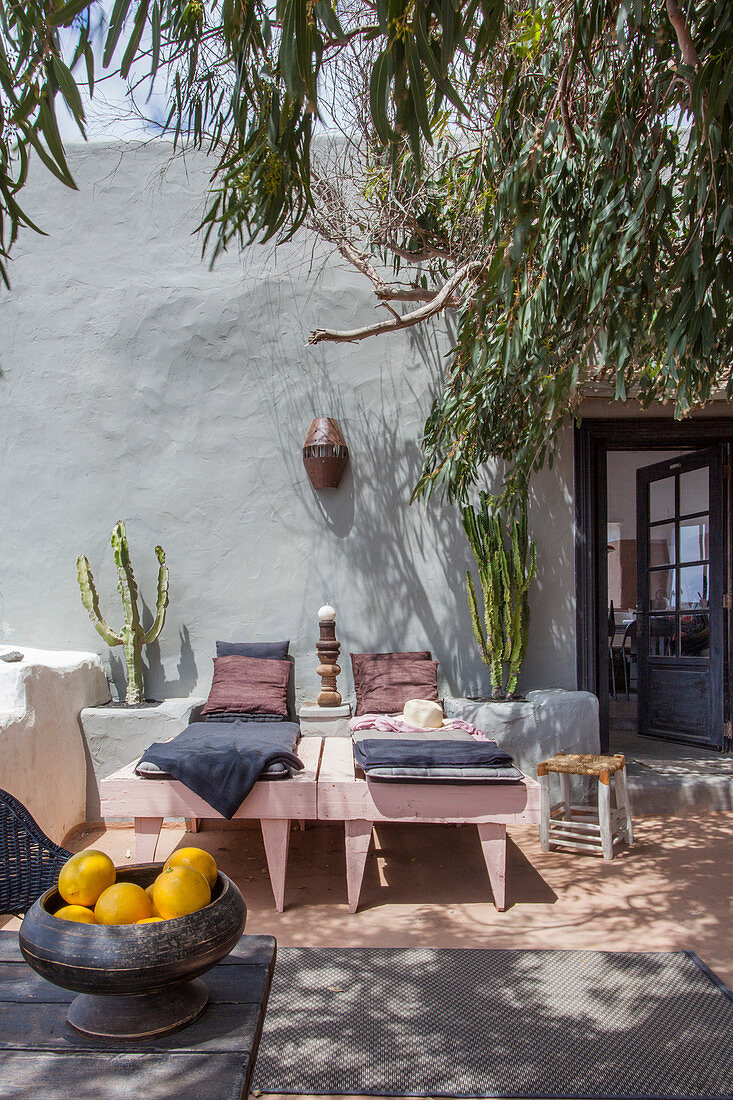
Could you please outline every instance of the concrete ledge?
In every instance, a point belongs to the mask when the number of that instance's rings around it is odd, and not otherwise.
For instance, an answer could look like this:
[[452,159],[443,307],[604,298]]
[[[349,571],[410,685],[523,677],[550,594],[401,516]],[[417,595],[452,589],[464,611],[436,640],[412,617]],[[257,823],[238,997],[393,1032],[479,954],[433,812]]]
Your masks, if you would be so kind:
[[536,764],[560,751],[571,753],[596,753],[600,752],[599,707],[596,695],[583,691],[567,691],[560,689],[546,689],[528,692],[526,701],[474,701],[463,698],[445,698],[444,707],[447,716],[461,719],[476,726],[514,757],[516,766],[526,774],[536,778]]
[[335,707],[323,707],[311,702],[306,702],[298,709],[298,715],[302,736],[337,737],[349,738],[351,734],[349,723],[351,712],[351,707],[348,703]]
[[100,656],[88,652],[42,650],[19,645],[0,647],[0,653],[18,648],[23,654],[23,660],[12,663],[0,662],[0,757],[2,761],[2,786],[24,803],[47,834],[59,843],[72,829],[86,820],[86,801],[87,769],[84,744],[79,724],[79,712],[88,705],[102,703],[111,697]]
[[106,706],[85,707],[81,712],[80,719],[88,754],[89,766],[87,775],[86,810],[88,821],[101,821],[99,781],[142,754],[147,747],[154,742],[173,738],[198,716],[197,711],[206,702],[202,697],[168,699],[146,707]]

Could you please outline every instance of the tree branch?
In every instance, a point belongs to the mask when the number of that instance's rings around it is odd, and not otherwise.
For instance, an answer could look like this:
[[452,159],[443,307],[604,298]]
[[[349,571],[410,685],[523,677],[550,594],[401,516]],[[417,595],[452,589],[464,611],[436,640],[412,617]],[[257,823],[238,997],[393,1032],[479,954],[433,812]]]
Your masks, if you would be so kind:
[[456,259],[455,255],[448,250],[435,245],[426,246],[420,251],[411,251],[401,247],[395,242],[387,237],[384,237],[381,242],[391,252],[410,263],[420,263],[427,262],[434,259],[442,259],[453,261]]
[[[342,239],[334,242],[342,256],[373,283],[376,297],[382,302],[387,301],[413,301],[432,302],[439,291],[431,290],[416,286],[405,287],[386,283],[375,269],[367,256],[360,252],[348,241]],[[452,305],[457,303],[451,302],[445,305]]]
[[684,64],[696,70],[700,67],[700,59],[692,38],[688,24],[677,0],[666,0],[666,10],[676,34]]
[[484,261],[475,261],[460,267],[434,296],[430,302],[409,313],[357,329],[344,331],[324,329],[319,329],[312,331],[307,344],[316,344],[324,341],[339,342],[356,342],[371,336],[400,330],[418,324],[444,310],[454,298],[455,293],[465,280],[475,281],[485,266]]
[[[436,296],[442,290],[430,290],[417,286],[407,287],[385,284],[375,290],[376,297],[381,301],[397,301],[414,302],[419,301],[429,303],[433,301]],[[458,304],[458,299],[453,299],[445,306],[454,306]]]
[[578,144],[573,125],[571,119],[567,99],[567,90],[570,62],[565,63],[558,88],[558,95],[562,118],[569,146],[572,152],[578,152]]

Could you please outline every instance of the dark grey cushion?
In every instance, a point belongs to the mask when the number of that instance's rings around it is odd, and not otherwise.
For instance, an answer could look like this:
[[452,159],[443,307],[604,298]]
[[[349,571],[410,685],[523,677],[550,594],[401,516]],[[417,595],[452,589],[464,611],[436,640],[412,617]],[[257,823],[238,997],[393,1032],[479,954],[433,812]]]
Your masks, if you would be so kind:
[[[135,769],[136,774],[141,778],[159,780],[174,779],[171,775],[150,761],[139,761]],[[276,762],[268,767],[262,774],[260,778],[265,780],[290,778],[291,773],[285,764]]]
[[218,657],[225,656],[242,656],[263,659],[285,660],[288,656],[289,640],[279,642],[234,642],[216,641],[216,652]]
[[214,713],[202,715],[201,720],[205,722],[232,722],[236,721],[247,722],[278,722],[284,720],[282,714],[270,713],[254,714],[250,713],[228,712],[214,712]]
[[[393,766],[371,767],[368,772],[368,780],[402,782],[475,783],[511,783],[521,781],[524,777],[520,770],[510,765],[491,766],[487,765],[442,767],[437,766],[423,767]],[[405,732],[379,731],[372,729],[353,731],[352,736],[354,742],[367,739],[420,741],[427,742],[436,740],[483,744],[474,740],[468,732],[458,729],[444,728],[436,731]]]

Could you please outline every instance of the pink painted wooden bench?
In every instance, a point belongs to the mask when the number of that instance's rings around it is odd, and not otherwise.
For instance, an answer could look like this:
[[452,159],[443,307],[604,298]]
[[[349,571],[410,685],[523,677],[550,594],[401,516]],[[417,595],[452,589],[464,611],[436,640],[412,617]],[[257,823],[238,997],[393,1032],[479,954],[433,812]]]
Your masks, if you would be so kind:
[[[318,737],[303,737],[296,750],[304,765],[303,770],[284,780],[264,780],[257,782],[236,813],[233,820],[260,820],[268,868],[277,911],[283,912],[286,874],[291,820],[304,822],[317,819],[317,779],[323,741]],[[133,816],[135,832],[135,858],[141,862],[153,861],[163,820],[167,817],[192,818],[194,832],[201,818],[221,819],[221,815],[181,782],[169,779],[157,780],[140,778],[135,773],[137,759],[100,782],[102,819]]]
[[538,782],[526,776],[522,782],[507,784],[464,784],[368,782],[355,766],[351,741],[343,738],[331,738],[324,741],[318,784],[318,819],[344,821],[345,832],[348,906],[351,913],[356,913],[373,827],[377,823],[411,822],[465,824],[476,823],[496,907],[502,912],[506,907],[506,825],[523,823],[540,824],[540,788]]

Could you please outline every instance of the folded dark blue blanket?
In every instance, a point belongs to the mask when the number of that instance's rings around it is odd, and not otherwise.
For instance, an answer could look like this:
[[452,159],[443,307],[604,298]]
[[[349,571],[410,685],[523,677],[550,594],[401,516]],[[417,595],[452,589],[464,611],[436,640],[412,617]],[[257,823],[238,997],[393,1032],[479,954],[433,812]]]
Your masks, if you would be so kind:
[[227,819],[232,818],[264,770],[274,763],[283,763],[291,770],[301,770],[304,766],[294,752],[300,733],[298,725],[290,722],[254,723],[236,722],[198,722],[190,725],[170,742],[152,744],[143,755],[142,760],[152,763],[182,782]]
[[493,741],[417,740],[382,738],[367,738],[354,741],[354,754],[357,762],[365,772],[371,768],[388,766],[401,767],[433,767],[508,766],[512,764],[512,758]]

